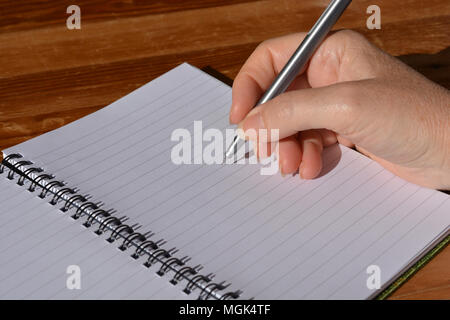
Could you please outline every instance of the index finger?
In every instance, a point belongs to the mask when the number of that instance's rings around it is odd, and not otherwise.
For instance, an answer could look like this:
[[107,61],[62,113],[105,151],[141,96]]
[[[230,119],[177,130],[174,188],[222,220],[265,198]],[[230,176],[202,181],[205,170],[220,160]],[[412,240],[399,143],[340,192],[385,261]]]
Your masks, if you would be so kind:
[[259,45],[246,61],[233,82],[232,95],[232,104],[229,117],[230,123],[236,124],[240,122],[254,106],[262,95],[268,88],[306,35],[306,33],[297,33],[264,41]]

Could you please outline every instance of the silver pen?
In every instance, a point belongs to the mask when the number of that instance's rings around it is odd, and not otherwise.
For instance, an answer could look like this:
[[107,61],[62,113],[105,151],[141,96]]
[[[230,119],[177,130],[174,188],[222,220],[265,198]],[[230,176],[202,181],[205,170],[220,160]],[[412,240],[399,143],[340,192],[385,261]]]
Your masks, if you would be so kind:
[[[315,51],[351,2],[351,0],[333,0],[322,14],[296,50],[281,71],[277,76],[269,88],[259,100],[254,107],[264,103],[276,97],[285,91],[296,77],[300,71],[307,63]],[[239,140],[239,136],[235,135],[232,143],[226,152],[225,159],[229,157],[232,154],[236,154],[237,150],[237,144]]]

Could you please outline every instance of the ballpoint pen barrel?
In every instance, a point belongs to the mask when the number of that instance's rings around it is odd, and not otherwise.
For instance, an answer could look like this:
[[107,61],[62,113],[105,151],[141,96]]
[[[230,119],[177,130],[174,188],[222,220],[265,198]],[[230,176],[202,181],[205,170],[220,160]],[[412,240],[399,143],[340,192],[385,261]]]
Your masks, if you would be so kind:
[[297,76],[301,70],[306,65],[313,54],[347,7],[351,2],[351,0],[333,0],[320,17],[280,72],[265,93],[259,100],[255,106],[262,104],[274,98],[285,91]]
[[[345,10],[352,0],[333,0],[322,14],[309,32],[291,57],[277,76],[271,85],[264,94],[258,101],[255,106],[262,104],[270,100],[283,93],[298,75],[300,71],[304,68],[318,47]],[[236,135],[232,143],[225,154],[225,158],[236,152],[239,137]]]

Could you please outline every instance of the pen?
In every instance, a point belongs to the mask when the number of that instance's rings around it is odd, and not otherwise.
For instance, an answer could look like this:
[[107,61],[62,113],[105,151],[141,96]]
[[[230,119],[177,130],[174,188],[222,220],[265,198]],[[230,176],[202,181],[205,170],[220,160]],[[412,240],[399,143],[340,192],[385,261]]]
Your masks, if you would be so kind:
[[[255,105],[255,107],[272,99],[284,92],[296,77],[300,71],[307,63],[317,48],[351,2],[351,0],[333,0],[322,14],[309,32],[283,68],[268,89]],[[225,159],[229,157],[231,154],[235,155],[237,151],[237,144],[239,140],[239,136],[235,134],[233,141],[227,150],[225,155]]]

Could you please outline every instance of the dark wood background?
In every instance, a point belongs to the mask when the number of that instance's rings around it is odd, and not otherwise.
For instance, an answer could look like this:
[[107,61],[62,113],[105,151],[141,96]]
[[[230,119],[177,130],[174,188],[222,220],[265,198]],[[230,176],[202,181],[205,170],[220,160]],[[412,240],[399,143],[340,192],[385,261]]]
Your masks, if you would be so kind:
[[[46,0],[22,1],[0,0],[0,150],[66,124],[105,106],[179,64],[186,61],[200,68],[210,67],[233,79],[248,56],[258,44],[265,39],[295,32],[308,30],[329,2],[328,0],[275,0],[271,1],[245,0],[109,0],[50,1]],[[335,28],[350,28],[365,34],[372,42],[444,86],[450,89],[450,0],[407,0],[401,1],[383,0],[353,1]],[[449,246],[392,295],[392,299],[450,299],[450,248]],[[381,7],[382,30],[367,30],[366,25],[366,8],[373,3]],[[66,25],[66,9],[71,3],[81,7],[81,30],[67,30]]]

